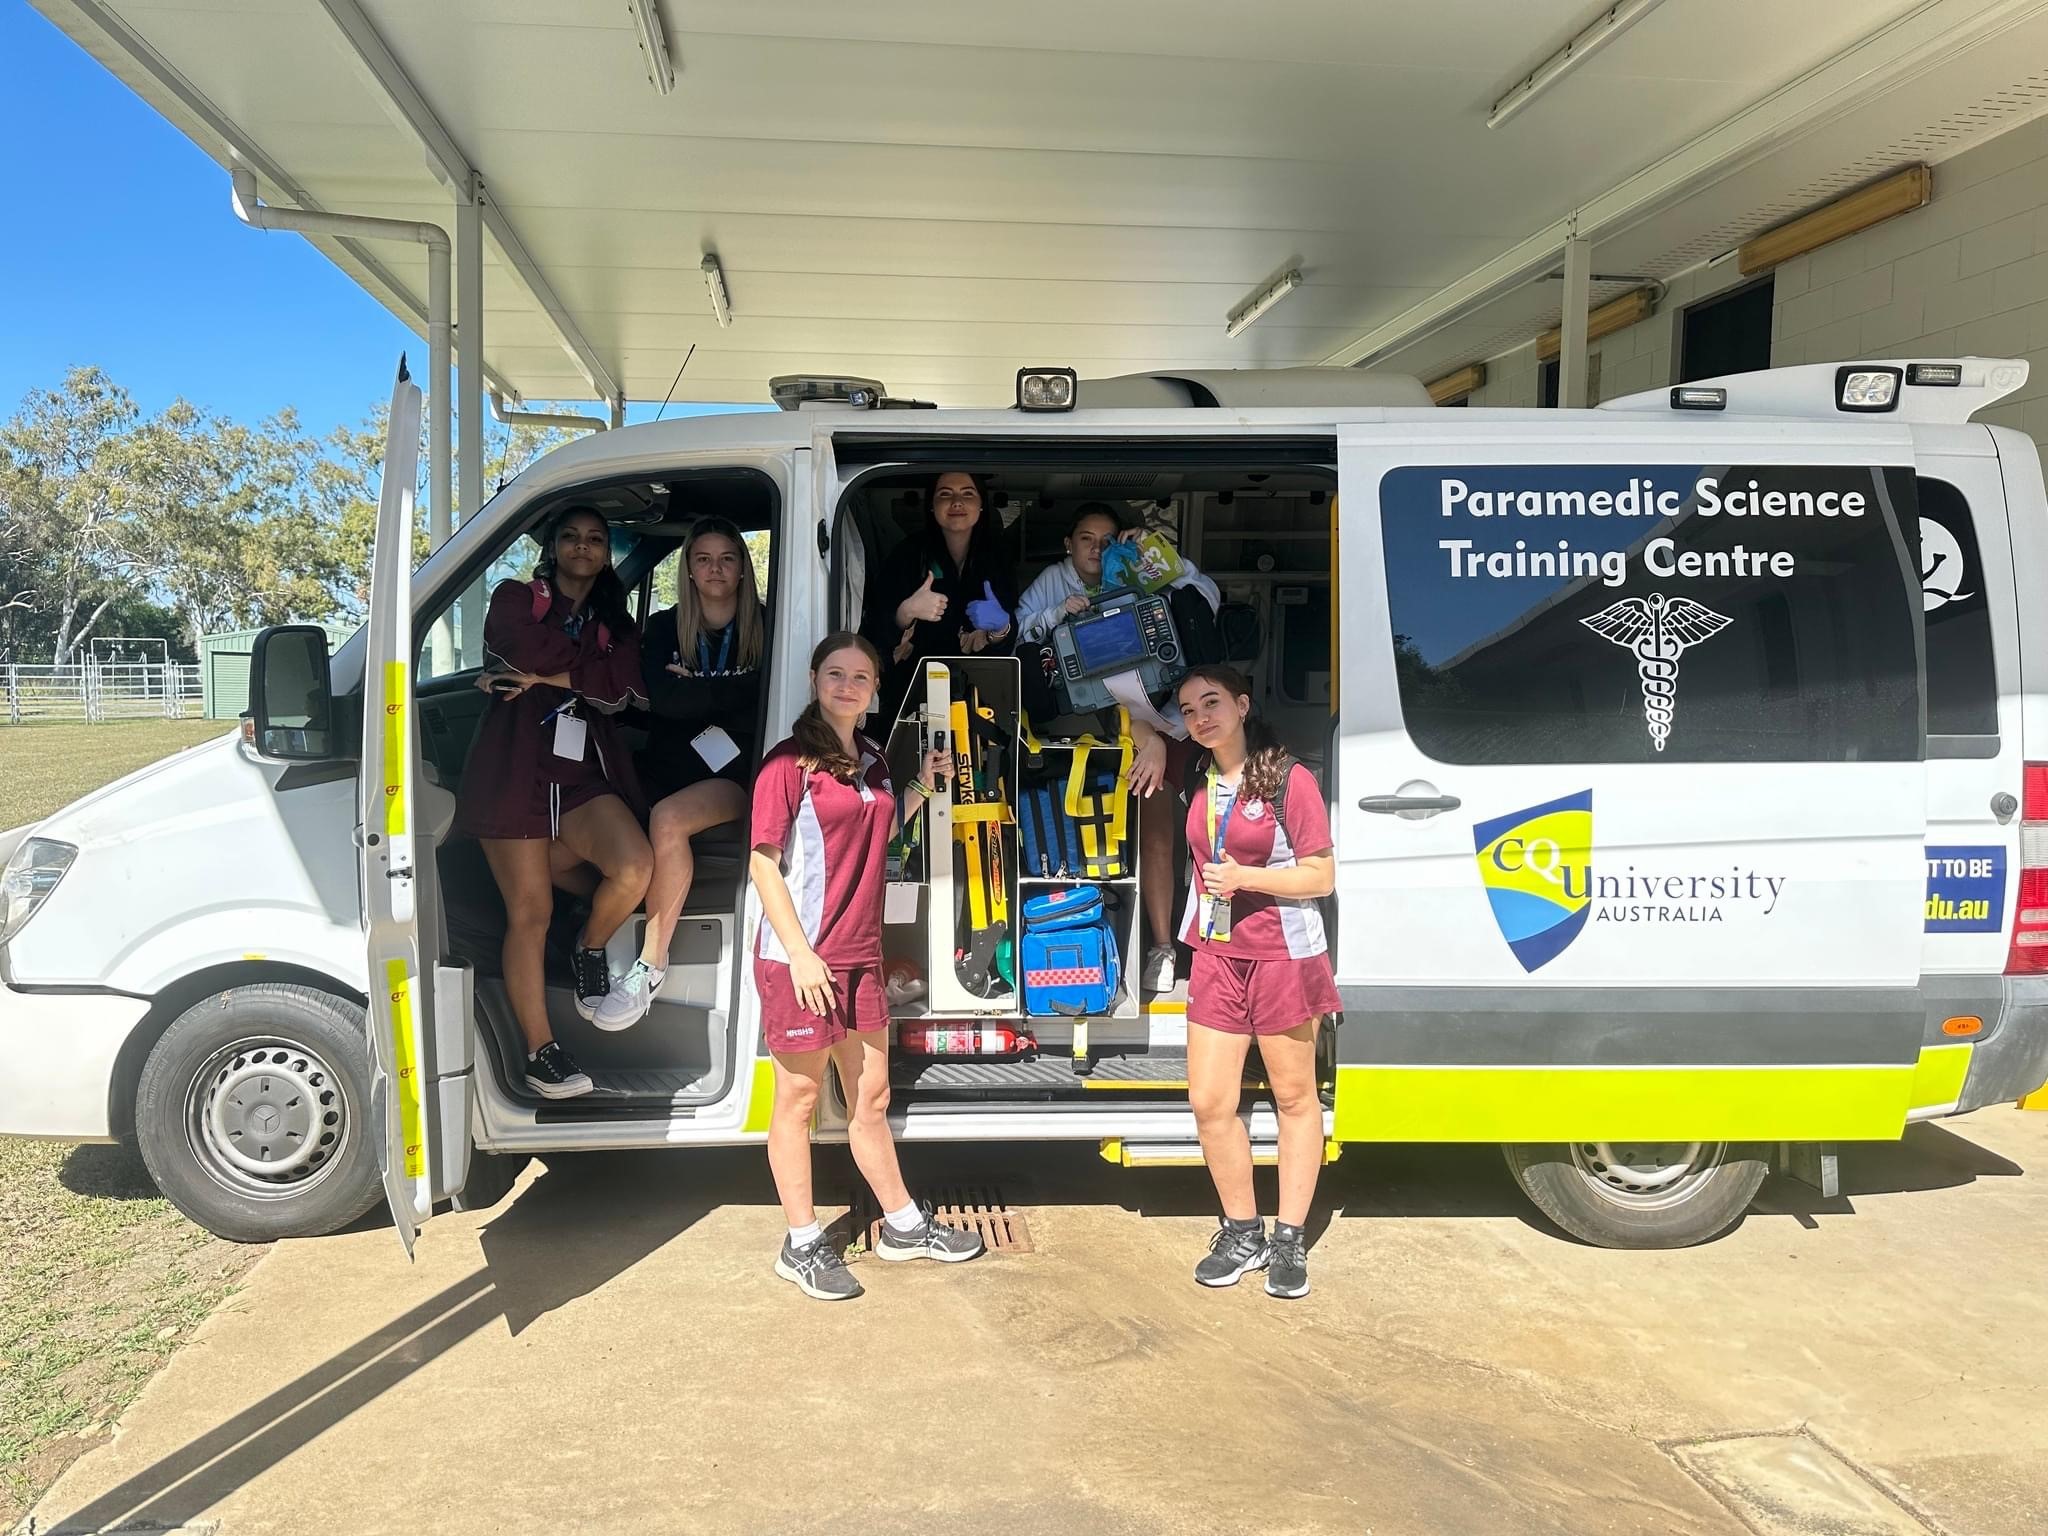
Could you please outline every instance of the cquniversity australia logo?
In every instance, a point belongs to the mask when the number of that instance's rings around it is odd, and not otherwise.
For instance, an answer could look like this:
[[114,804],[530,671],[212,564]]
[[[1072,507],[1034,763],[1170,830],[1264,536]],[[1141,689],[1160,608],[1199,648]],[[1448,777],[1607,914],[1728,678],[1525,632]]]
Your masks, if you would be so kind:
[[1588,921],[1592,886],[1592,796],[1589,790],[1474,825],[1477,864],[1496,921],[1513,954],[1527,972],[1535,972],[1574,942]]

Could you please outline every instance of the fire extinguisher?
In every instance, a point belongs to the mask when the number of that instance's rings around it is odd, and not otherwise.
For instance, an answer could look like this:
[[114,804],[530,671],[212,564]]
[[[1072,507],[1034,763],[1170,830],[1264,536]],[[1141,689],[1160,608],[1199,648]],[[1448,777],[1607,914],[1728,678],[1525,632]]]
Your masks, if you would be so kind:
[[906,1022],[899,1027],[898,1045],[904,1053],[916,1055],[958,1057],[1011,1057],[1036,1049],[1036,1041],[1031,1035],[1006,1025],[992,1024]]

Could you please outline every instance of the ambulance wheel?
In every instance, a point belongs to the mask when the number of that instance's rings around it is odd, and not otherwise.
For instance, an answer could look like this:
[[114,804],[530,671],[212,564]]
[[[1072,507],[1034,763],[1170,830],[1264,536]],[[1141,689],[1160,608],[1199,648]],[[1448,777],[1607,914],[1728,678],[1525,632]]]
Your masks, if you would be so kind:
[[1679,1248],[1720,1237],[1741,1219],[1768,1171],[1764,1148],[1723,1142],[1580,1142],[1568,1144],[1507,1144],[1503,1149],[1509,1168],[1529,1198],[1560,1228],[1587,1243],[1608,1248]]
[[382,1195],[367,1107],[371,1068],[363,1011],[354,1003],[302,986],[262,984],[229,989],[200,1001],[176,1019],[154,1045],[141,1072],[135,1103],[136,1141],[151,1176],[172,1204],[194,1222],[228,1241],[255,1242],[329,1233],[361,1217]]

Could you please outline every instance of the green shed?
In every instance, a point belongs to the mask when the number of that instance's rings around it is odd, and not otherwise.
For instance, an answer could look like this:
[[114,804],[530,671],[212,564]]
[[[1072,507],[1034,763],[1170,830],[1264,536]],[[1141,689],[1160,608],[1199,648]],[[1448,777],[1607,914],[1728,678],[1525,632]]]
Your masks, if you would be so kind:
[[[248,706],[250,654],[259,629],[248,629],[201,636],[197,649],[205,718],[230,719],[239,717]],[[359,626],[329,624],[321,626],[327,635],[331,655]]]

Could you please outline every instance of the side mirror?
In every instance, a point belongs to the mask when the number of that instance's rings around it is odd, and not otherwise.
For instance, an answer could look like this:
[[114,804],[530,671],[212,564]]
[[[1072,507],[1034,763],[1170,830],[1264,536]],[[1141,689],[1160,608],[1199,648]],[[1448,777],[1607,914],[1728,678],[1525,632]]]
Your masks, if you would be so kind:
[[338,756],[326,634],[317,626],[289,625],[264,628],[255,638],[251,655],[248,719],[250,736],[257,751],[267,758],[291,760],[329,760]]

